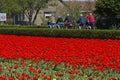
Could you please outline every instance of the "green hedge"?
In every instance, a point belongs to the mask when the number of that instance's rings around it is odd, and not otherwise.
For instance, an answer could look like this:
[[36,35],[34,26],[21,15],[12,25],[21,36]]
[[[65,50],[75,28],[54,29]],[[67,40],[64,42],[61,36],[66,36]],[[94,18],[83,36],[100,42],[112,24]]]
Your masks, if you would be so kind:
[[36,36],[45,36],[49,37],[47,36],[52,37],[60,37],[75,38],[93,38],[108,39],[120,39],[120,30],[86,30],[72,29],[67,29],[69,30],[63,29],[56,29],[42,28],[0,28],[0,34],[8,34],[21,35]]
[[24,25],[10,25],[4,24],[0,24],[0,28],[47,28],[47,26],[40,26],[38,25],[39,26],[33,25],[26,25],[28,26]]

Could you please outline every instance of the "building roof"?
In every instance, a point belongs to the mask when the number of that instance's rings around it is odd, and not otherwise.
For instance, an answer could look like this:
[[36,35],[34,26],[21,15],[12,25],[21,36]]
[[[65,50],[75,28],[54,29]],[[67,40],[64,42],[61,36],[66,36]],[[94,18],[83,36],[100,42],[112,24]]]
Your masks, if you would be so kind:
[[[73,0],[75,1],[71,0],[63,0],[64,2],[63,3],[67,5],[74,5],[75,3],[75,6],[77,1],[77,5],[79,3],[81,6],[81,10],[95,10],[95,8],[96,2],[92,0],[91,1],[89,0]],[[78,2],[78,1],[79,1],[80,2]]]
[[62,1],[82,1],[80,2],[85,1],[93,2],[97,0],[59,0]]

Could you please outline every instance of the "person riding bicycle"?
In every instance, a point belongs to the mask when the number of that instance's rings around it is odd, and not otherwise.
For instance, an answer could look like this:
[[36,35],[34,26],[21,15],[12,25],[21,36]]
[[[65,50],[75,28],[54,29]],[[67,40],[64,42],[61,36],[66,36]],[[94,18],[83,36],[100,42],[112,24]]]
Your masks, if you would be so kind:
[[56,24],[57,22],[57,26],[60,30],[60,28],[63,28],[64,22],[62,17],[60,16],[59,15],[57,20]]
[[55,24],[56,24],[54,15],[52,15],[49,19],[48,27],[50,28],[54,28]]
[[67,29],[72,26],[72,18],[68,13],[66,17],[65,16],[65,21],[64,19],[66,29]]

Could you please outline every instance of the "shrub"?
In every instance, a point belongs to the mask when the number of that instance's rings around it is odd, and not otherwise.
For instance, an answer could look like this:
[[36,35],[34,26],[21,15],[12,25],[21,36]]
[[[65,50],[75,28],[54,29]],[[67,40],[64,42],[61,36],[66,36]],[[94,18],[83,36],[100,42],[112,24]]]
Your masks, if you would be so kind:
[[35,36],[39,36],[54,37],[59,37],[74,38],[92,38],[107,39],[120,39],[120,31],[118,30],[86,30],[72,29],[64,30],[66,29],[56,29],[42,28],[29,28],[23,27],[25,28],[1,28],[0,31],[1,34],[9,34],[20,35]]

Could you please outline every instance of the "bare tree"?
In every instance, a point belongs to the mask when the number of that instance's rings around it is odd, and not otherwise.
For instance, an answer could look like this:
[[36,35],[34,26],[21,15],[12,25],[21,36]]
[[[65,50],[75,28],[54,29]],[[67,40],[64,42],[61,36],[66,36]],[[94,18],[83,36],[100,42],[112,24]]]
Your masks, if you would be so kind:
[[25,14],[29,21],[30,25],[33,24],[34,24],[35,21],[40,10],[41,9],[45,7],[48,0],[18,0],[18,3],[19,5],[22,9],[24,14]]
[[56,14],[54,14],[56,18],[59,16],[65,17],[66,13],[66,9],[67,9],[65,5],[63,3],[62,4],[60,0],[51,0],[51,2],[50,0],[48,4],[50,4],[48,5],[54,7],[55,13]]
[[65,4],[67,8],[66,13],[68,13],[74,17],[76,19],[80,16],[81,10],[81,5],[79,1],[76,0],[72,1],[70,0],[65,3],[67,4]]

